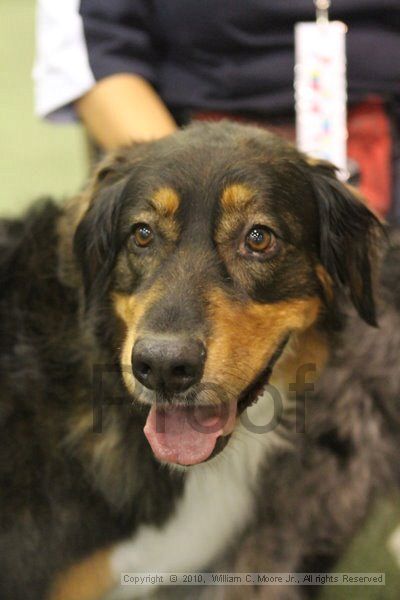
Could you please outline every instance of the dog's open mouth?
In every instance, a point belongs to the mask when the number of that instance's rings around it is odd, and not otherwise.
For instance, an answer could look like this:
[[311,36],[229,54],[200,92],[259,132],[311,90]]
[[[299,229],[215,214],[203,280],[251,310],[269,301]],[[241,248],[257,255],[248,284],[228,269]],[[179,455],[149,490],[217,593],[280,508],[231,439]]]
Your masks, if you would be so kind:
[[254,381],[242,392],[238,399],[213,405],[160,405],[152,405],[144,428],[144,432],[156,458],[160,461],[187,466],[203,462],[215,455],[225,446],[227,440],[235,428],[237,417],[261,395],[269,381],[273,366],[281,355],[288,340],[287,337],[280,345],[267,365]]
[[146,436],[156,457],[161,461],[183,465],[187,466],[200,463],[208,459],[213,452],[219,437],[229,435],[235,427],[237,412],[237,402],[233,401],[229,403],[206,406],[175,406],[166,408],[153,405],[149,413],[144,430]]

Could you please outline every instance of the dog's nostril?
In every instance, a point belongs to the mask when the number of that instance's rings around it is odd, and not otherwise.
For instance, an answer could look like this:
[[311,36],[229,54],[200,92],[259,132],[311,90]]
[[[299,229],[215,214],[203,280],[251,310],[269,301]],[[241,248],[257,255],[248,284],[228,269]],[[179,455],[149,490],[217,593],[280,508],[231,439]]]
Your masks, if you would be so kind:
[[151,366],[143,362],[137,365],[137,369],[138,371],[143,377],[148,376],[151,371]]
[[153,390],[157,383],[157,365],[153,365],[151,358],[141,351],[135,348],[132,353],[132,369],[133,373],[138,381],[147,387]]
[[176,377],[177,378],[183,378],[194,375],[193,374],[193,368],[192,371],[188,365],[177,365],[172,368],[171,371],[172,376]]

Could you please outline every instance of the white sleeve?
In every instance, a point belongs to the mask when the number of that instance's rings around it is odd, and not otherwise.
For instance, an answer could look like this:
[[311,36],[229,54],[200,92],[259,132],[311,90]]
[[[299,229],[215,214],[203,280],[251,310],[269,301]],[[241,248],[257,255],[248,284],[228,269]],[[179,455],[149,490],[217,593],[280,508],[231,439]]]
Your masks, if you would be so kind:
[[93,87],[95,79],[89,64],[88,53],[85,40],[82,21],[79,11],[80,0],[38,0],[36,18],[36,53],[33,71],[35,106],[35,113],[40,117],[59,122],[76,120],[76,114],[72,103]]

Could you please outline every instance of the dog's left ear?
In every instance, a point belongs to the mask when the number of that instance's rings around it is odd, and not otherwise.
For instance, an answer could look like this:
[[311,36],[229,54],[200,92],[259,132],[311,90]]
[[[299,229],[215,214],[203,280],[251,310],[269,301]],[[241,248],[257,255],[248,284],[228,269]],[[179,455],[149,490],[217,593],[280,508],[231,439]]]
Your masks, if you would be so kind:
[[86,300],[89,305],[93,297],[100,297],[106,291],[106,284],[108,280],[119,250],[118,226],[122,203],[121,197],[126,181],[123,179],[109,185],[106,185],[98,190],[95,197],[77,227],[73,242],[73,248],[75,257],[82,274]]
[[114,263],[118,249],[118,223],[122,204],[121,197],[127,178],[135,162],[134,147],[111,153],[96,167],[92,176],[82,193],[67,204],[59,226],[60,249],[59,254],[59,276],[66,285],[77,287],[83,284],[88,305],[92,298],[105,291],[105,283]]
[[359,193],[349,185],[344,184],[337,179],[334,166],[326,162],[309,161],[312,171],[312,182],[318,207],[320,233],[319,238],[321,263],[329,275],[336,289],[347,289],[351,299],[360,316],[370,325],[377,326],[373,285],[376,262],[379,256],[379,249],[383,228],[376,216],[368,209]]

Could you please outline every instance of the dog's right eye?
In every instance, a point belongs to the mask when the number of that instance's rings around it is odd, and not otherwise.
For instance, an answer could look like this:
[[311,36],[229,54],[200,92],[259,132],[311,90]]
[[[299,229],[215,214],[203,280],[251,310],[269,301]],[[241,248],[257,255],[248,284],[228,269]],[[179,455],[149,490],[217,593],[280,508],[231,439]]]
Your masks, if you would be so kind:
[[138,223],[133,227],[132,234],[133,240],[136,246],[143,248],[149,246],[152,242],[154,238],[153,232],[150,226],[144,223]]

